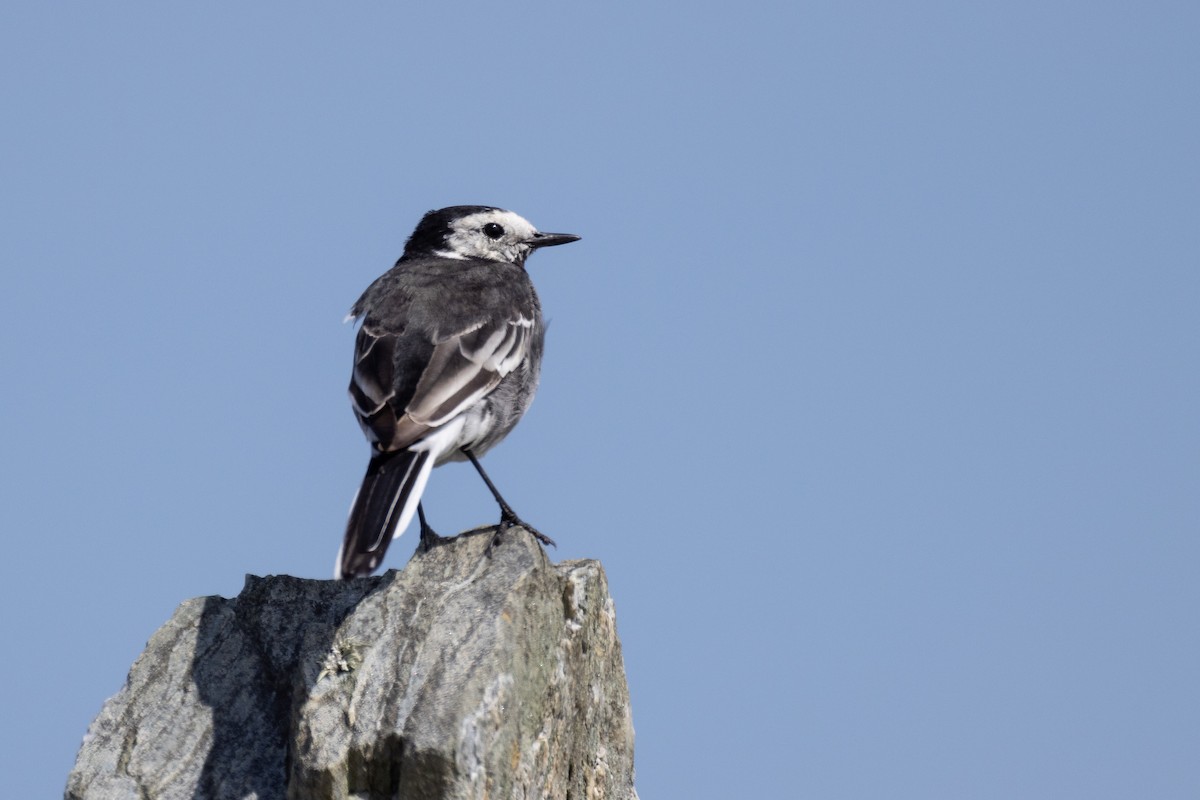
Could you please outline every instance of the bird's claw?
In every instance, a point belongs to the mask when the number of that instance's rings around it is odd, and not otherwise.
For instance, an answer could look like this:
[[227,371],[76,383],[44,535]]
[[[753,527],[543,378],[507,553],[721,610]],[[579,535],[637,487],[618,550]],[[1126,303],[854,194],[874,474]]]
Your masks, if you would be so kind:
[[430,552],[433,548],[447,541],[449,537],[443,537],[437,534],[431,527],[426,524],[422,524],[420,530],[420,539],[419,546],[421,551],[426,553]]
[[489,556],[497,545],[498,546],[503,535],[509,528],[519,527],[525,530],[542,544],[557,547],[555,541],[521,519],[509,508],[503,506],[501,520],[486,550]]

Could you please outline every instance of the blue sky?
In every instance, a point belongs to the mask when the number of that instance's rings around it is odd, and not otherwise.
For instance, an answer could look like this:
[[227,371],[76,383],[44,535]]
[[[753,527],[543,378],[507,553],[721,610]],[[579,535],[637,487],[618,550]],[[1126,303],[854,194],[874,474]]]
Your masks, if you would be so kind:
[[[1050,798],[1193,797],[1200,782],[1200,648],[1195,615],[1200,603],[1200,321],[1200,60],[1193,3],[1142,3],[477,4],[410,4],[9,4],[0,10],[0,203],[5,290],[0,295],[4,503],[10,577],[3,584],[3,755],[8,792],[29,797],[59,793],[86,727],[156,628],[189,596],[238,593],[245,573],[327,577],[368,452],[345,399],[354,329],[340,321],[362,289],[393,262],[423,211],[460,202],[500,205],[583,242],[537,255],[528,264],[551,323],[540,396],[518,430],[484,461],[517,512],[560,542],[554,558],[600,558],[611,580],[634,706],[641,797]],[[444,533],[494,521],[494,504],[467,466],[438,469],[426,495],[433,524]],[[417,542],[412,530],[388,554],[398,568]]]

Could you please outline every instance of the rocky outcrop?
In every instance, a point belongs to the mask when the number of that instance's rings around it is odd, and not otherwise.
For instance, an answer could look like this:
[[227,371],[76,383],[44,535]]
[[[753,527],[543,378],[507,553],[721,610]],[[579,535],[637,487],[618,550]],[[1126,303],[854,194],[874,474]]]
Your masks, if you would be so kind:
[[206,597],[187,601],[151,639],[120,692],[108,701],[88,731],[65,792],[69,800],[149,800],[461,798],[633,798],[633,729],[613,606],[599,562],[577,561],[553,565],[532,538],[514,529],[489,556],[490,528],[466,534],[413,557],[403,571],[345,582],[250,576],[238,598]]

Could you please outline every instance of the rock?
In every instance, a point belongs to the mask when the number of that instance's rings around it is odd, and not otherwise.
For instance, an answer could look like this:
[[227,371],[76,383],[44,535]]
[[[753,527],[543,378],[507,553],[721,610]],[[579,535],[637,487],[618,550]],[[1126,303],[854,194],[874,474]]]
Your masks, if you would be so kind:
[[595,560],[551,564],[540,547],[522,531],[511,531],[489,557],[486,550],[492,528],[471,532],[414,557],[402,571],[345,582],[250,576],[237,599],[210,597],[187,600],[149,642],[119,693],[108,701],[88,730],[66,789],[68,800],[149,800],[461,798],[636,799],[630,707],[613,607],[603,570]]

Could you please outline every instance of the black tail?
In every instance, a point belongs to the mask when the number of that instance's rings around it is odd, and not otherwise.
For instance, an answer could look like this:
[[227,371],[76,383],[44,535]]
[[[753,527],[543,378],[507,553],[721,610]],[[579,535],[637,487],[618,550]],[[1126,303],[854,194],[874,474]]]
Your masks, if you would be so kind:
[[430,453],[403,450],[373,456],[351,510],[334,577],[344,579],[368,575],[379,566],[392,539],[411,518],[432,465],[427,466]]

